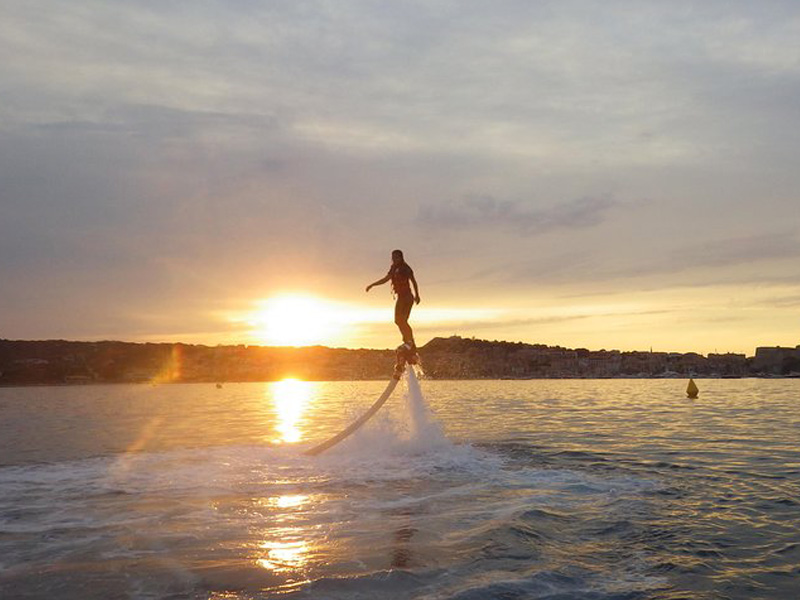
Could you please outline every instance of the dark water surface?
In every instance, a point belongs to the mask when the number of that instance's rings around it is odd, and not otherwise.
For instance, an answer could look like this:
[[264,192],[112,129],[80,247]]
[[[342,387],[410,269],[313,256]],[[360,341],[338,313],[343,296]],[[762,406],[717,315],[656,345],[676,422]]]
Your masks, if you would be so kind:
[[700,380],[701,398],[687,401],[682,380],[422,381],[423,396],[399,391],[375,419],[348,441],[317,458],[303,457],[302,450],[342,429],[383,390],[382,382],[363,382],[200,385],[56,387],[0,389],[0,599],[200,598],[205,599],[293,598],[548,599],[800,599],[800,380]]

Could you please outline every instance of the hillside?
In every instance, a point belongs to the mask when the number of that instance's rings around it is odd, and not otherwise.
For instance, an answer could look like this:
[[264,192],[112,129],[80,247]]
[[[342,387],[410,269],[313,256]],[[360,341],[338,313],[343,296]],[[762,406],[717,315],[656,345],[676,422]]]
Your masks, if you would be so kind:
[[[164,343],[44,341],[22,341],[0,340],[0,385],[26,385],[71,383],[268,381],[291,377],[313,380],[345,380],[386,379],[391,375],[394,358],[393,350],[328,348],[321,346],[299,348],[252,346],[212,346]],[[734,377],[755,374],[753,360],[739,354],[712,354],[706,357],[695,353],[676,353],[575,349],[526,343],[482,340],[454,336],[449,338],[433,338],[419,350],[427,377],[443,379],[613,377],[724,376]]]

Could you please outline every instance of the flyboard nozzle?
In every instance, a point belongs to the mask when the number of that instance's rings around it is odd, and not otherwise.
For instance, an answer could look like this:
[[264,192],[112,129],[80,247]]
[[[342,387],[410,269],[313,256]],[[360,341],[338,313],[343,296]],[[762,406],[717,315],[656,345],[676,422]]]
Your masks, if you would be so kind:
[[697,399],[699,394],[699,389],[693,379],[690,378],[687,388],[686,393],[688,398],[693,399]]

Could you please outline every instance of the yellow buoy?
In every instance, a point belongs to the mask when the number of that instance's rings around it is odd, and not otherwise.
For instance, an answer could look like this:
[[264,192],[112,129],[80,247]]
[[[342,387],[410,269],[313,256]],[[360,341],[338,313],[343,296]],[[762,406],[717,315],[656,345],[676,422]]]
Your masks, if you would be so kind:
[[696,399],[699,394],[699,389],[693,379],[690,379],[687,388],[686,393],[688,398],[692,399]]

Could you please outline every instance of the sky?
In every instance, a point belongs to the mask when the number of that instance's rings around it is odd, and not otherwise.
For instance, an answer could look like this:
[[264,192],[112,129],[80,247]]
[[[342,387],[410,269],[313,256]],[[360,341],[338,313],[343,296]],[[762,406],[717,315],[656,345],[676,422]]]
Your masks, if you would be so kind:
[[410,317],[419,346],[435,336],[453,335],[599,349],[754,353],[755,346],[800,345],[800,3],[789,1],[408,1],[93,1],[0,0],[0,338],[279,344],[278,324],[305,334],[282,342],[385,348],[399,344],[389,288],[363,289],[388,271],[391,249],[402,248],[419,281],[422,301]]

